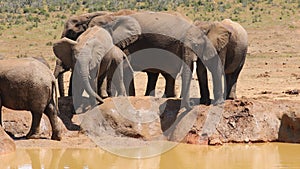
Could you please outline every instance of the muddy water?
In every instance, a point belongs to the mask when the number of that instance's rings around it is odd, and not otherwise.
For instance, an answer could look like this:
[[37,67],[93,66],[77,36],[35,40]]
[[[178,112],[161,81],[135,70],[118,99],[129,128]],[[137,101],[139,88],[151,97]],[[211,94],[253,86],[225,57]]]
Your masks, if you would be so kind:
[[166,169],[234,169],[266,169],[289,168],[300,168],[300,144],[265,143],[263,144],[229,144],[218,147],[206,146],[200,146],[181,144],[169,151],[159,156],[145,159],[133,159],[120,157],[99,149],[19,149],[14,153],[2,156],[0,156],[0,169],[19,168],[23,169],[32,168],[47,168],[51,169],[55,168],[86,169],[92,169],[97,168],[106,169],[123,169],[127,168],[134,169],[157,169],[161,168]]

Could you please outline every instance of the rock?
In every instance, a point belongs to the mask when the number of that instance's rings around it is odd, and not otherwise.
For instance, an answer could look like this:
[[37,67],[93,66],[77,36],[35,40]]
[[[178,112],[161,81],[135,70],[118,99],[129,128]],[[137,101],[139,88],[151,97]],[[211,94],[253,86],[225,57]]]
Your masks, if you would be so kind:
[[291,111],[291,112],[283,114],[282,119],[281,117],[281,122],[278,135],[278,140],[282,142],[300,143],[300,111],[296,112],[292,110]]
[[222,145],[223,144],[221,140],[218,138],[213,138],[215,139],[211,139],[208,144],[211,145]]
[[[219,144],[231,142],[238,142],[242,143],[255,142],[285,141],[292,142],[300,142],[300,115],[294,113],[293,115],[286,115],[292,110],[299,113],[300,103],[289,101],[256,100],[252,99],[230,100],[226,101],[224,107],[208,106],[200,105],[196,106],[189,112],[185,112],[180,109],[180,100],[174,99],[152,98],[152,100],[146,97],[133,97],[129,99],[132,106],[140,108],[140,119],[152,115],[154,120],[139,125],[134,122],[133,116],[138,115],[131,108],[122,106],[122,102],[115,104],[113,100],[107,98],[103,105],[98,106],[98,114],[95,112],[87,112],[87,114],[93,114],[92,120],[95,120],[101,114],[102,118],[98,123],[98,128],[87,127],[89,132],[96,131],[109,132],[114,134],[128,137],[139,138],[145,140],[151,140],[163,137],[168,140],[193,144]],[[122,113],[118,113],[116,106],[122,107]],[[95,122],[88,121],[88,125],[94,125]],[[154,105],[149,107],[150,103]],[[185,132],[185,136],[181,135]]]
[[107,98],[103,104],[85,113],[81,125],[84,131],[90,134],[100,136],[104,133],[111,135],[118,136],[122,135],[123,136],[142,139],[143,140],[152,140],[156,138],[160,138],[167,137],[167,135],[163,135],[163,132],[168,130],[175,120],[179,110],[180,101],[177,99],[167,99],[148,97],[131,97],[125,98],[119,97],[121,98]]
[[[103,104],[97,106],[85,113],[77,115],[73,114],[73,108],[72,99],[68,98],[60,98],[61,118],[68,130],[76,130],[80,127],[73,123],[74,118],[77,124],[81,123],[80,126],[85,133],[107,143],[111,142],[117,138],[122,138],[122,142],[125,138],[129,138],[128,146],[132,140],[152,141],[159,140],[165,140],[195,144],[212,144],[217,145],[227,143],[238,143],[265,142],[275,141],[300,143],[300,103],[295,101],[286,101],[261,100],[243,98],[239,100],[227,100],[224,105],[214,106],[196,105],[189,111],[180,108],[180,99],[171,98],[137,97],[122,97],[118,98],[109,98],[105,99]],[[18,113],[14,113],[9,116],[10,118],[5,117],[4,126],[16,135],[25,135],[31,122],[26,120],[31,116],[25,118]],[[140,144],[140,142],[136,142],[133,144]],[[4,109],[4,115],[7,114]]]
[[16,146],[13,140],[9,137],[1,126],[0,127],[0,155],[7,154],[15,151],[16,150]]

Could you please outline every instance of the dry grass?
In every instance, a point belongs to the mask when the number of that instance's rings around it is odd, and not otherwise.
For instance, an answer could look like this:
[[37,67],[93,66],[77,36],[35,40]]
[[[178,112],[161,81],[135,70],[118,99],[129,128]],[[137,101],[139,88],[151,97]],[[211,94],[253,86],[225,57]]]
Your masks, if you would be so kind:
[[[298,3],[293,1],[286,1],[286,4],[280,0],[274,0],[270,3],[263,1],[243,3],[237,3],[231,0],[226,1],[215,0],[212,11],[207,5],[195,6],[190,5],[186,6],[182,5],[175,10],[186,15],[192,19],[211,20],[220,20],[224,18],[230,18],[239,22],[246,28],[249,33],[250,44],[249,49],[250,56],[266,56],[295,54],[298,55],[300,50],[299,47],[300,11],[298,7]],[[69,11],[63,12],[54,12],[39,14],[35,13],[31,14],[16,14],[4,13],[0,14],[0,55],[4,57],[10,58],[34,56],[40,56],[46,58],[53,68],[55,57],[52,51],[52,43],[56,40],[60,38],[63,28],[63,24],[68,17],[73,14]],[[75,13],[85,13],[88,9],[81,8]],[[7,19],[9,14],[11,19]],[[35,22],[36,17],[39,21]]]

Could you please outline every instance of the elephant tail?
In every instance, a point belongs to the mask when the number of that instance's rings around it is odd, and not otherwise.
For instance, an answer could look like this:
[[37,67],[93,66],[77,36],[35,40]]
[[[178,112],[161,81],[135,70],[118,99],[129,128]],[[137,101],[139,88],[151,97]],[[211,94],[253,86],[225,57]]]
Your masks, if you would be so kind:
[[131,65],[129,60],[128,59],[127,55],[122,51],[123,55],[123,59],[131,72],[129,72],[133,74],[134,72],[134,70]]

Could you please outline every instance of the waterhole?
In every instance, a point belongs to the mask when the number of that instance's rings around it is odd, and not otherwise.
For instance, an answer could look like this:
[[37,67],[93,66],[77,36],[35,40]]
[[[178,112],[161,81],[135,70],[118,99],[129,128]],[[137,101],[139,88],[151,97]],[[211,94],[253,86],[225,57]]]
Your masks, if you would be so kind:
[[43,149],[39,148],[35,149],[17,149],[16,152],[6,155],[0,157],[0,169],[7,169],[13,168],[22,169],[37,168],[52,169],[56,168],[75,169],[86,169],[103,168],[114,169],[118,168],[122,169],[126,168],[135,169],[189,169],[216,169],[220,168],[225,169],[268,169],[291,168],[300,168],[300,158],[299,154],[300,150],[300,145],[296,144],[276,143],[260,143],[258,144],[228,144],[221,146],[202,146],[196,145],[180,144],[163,154],[150,158],[140,159],[126,158],[115,155],[98,148],[88,149]]

